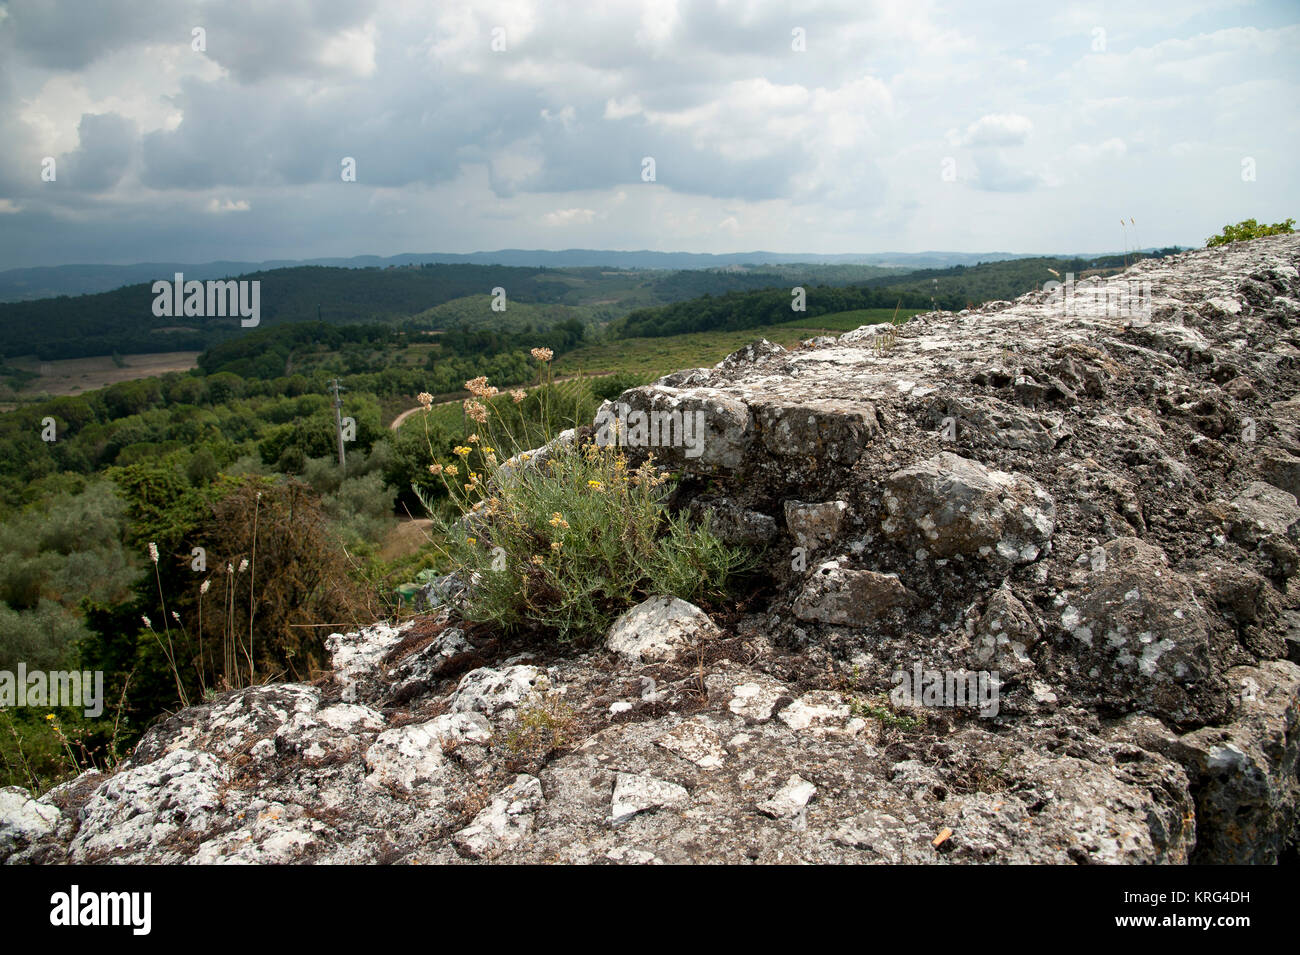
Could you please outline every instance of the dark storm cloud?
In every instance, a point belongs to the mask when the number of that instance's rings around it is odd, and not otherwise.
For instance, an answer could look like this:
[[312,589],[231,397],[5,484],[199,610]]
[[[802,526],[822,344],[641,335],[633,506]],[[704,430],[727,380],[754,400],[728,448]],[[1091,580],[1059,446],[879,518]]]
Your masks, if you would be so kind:
[[4,26],[13,41],[8,50],[34,65],[57,70],[77,70],[113,51],[170,36],[189,41],[186,10],[195,6],[191,3],[162,4],[148,0],[9,0],[1,6],[7,13]]

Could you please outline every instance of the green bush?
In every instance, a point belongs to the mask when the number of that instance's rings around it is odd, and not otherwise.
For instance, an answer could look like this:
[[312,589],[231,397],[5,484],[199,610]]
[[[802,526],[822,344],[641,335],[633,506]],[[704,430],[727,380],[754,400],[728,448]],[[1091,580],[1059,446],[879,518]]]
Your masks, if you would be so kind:
[[[646,597],[665,593],[698,603],[722,597],[734,575],[750,566],[751,555],[716,538],[707,524],[695,525],[669,509],[665,484],[672,479],[648,458],[634,471],[620,449],[573,442],[553,445],[543,463],[530,461],[525,442],[513,442],[512,452],[499,452],[476,434],[452,451],[458,461],[434,464],[430,470],[443,481],[458,518],[441,522],[448,564],[462,579],[473,580],[461,610],[468,621],[493,623],[507,630],[546,631],[562,642],[589,643],[601,637],[618,614]],[[501,434],[499,398],[483,378],[466,383],[474,397],[466,402],[466,412],[489,435]],[[554,420],[543,410],[542,421]]]
[[1225,225],[1222,233],[1211,237],[1207,241],[1207,247],[1215,247],[1239,241],[1243,241],[1268,236],[1293,233],[1295,221],[1292,217],[1272,225],[1261,225],[1252,218],[1233,225]]
[[[731,577],[748,564],[747,554],[720,541],[706,525],[692,526],[684,516],[668,511],[664,486],[667,479],[649,461],[631,472],[621,451],[591,445],[561,448],[540,467],[523,466],[515,474],[488,487],[474,470],[454,493],[467,518],[444,529],[454,570],[476,581],[464,608],[466,619],[510,628],[552,630],[561,642],[588,643],[601,637],[617,614],[650,595],[667,594],[696,602],[723,597]],[[461,458],[480,457],[489,468],[494,454],[481,449]],[[461,480],[460,468],[448,481]]]
[[594,397],[600,401],[613,400],[625,391],[644,384],[644,377],[625,373],[621,373],[594,379],[591,383],[590,388]]

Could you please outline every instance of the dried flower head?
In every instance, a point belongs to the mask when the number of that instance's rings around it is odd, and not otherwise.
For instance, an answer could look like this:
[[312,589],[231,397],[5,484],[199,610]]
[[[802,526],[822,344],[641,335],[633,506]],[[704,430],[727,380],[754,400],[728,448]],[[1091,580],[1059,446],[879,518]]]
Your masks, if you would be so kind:
[[466,413],[470,418],[479,423],[483,424],[487,422],[488,415],[488,411],[486,407],[478,401],[471,399],[466,399],[463,404]]
[[427,410],[431,407],[433,400],[433,396],[427,392],[422,392],[417,395],[417,401]]
[[526,397],[526,393],[520,389],[513,389],[510,393],[513,402],[516,404],[522,403]]
[[486,376],[479,376],[464,383],[464,387],[475,397],[489,397],[497,393],[497,389],[488,385]]
[[531,354],[533,358],[543,363],[550,362],[553,357],[553,351],[548,348],[541,347],[531,349]]
[[156,543],[150,542],[148,545],[148,550],[150,558],[153,563],[157,564],[159,560],[159,552]]

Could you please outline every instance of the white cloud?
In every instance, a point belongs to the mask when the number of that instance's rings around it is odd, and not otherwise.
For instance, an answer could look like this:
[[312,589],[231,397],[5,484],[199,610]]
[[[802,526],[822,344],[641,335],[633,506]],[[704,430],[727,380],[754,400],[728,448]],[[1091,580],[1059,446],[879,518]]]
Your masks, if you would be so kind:
[[589,224],[595,220],[596,214],[594,210],[581,208],[570,208],[552,211],[543,216],[543,222],[549,226],[558,226],[565,227],[577,224]]
[[1080,143],[1073,146],[1069,150],[1071,157],[1083,163],[1089,163],[1101,160],[1114,160],[1121,159],[1129,152],[1124,139],[1113,137],[1097,144]]
[[1020,145],[1027,141],[1033,129],[1033,123],[1028,117],[1017,114],[988,114],[971,124],[960,138],[960,144],[975,147]]
[[246,200],[219,199],[214,197],[210,199],[206,207],[209,213],[220,214],[235,212],[248,212],[251,208],[250,202]]
[[319,55],[320,64],[330,68],[338,69],[358,77],[366,77],[372,75],[377,68],[376,61],[376,23],[368,22],[359,28],[346,29],[326,41]]

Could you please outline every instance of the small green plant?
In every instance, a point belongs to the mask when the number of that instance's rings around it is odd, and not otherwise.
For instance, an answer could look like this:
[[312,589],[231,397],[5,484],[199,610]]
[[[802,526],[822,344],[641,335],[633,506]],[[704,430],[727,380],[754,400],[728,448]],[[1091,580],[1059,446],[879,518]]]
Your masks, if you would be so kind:
[[[457,517],[440,521],[446,561],[461,580],[472,581],[459,609],[467,621],[492,623],[506,630],[528,629],[552,631],[561,642],[588,643],[601,636],[619,613],[648,596],[665,594],[696,602],[723,597],[731,578],[751,564],[750,553],[724,543],[712,533],[707,522],[696,526],[667,507],[668,475],[655,466],[652,454],[634,470],[617,446],[553,442],[539,461],[518,448],[507,458],[476,434],[454,449],[455,462],[433,464],[429,470],[443,481]],[[486,430],[496,391],[481,378],[466,383],[474,397],[466,401],[468,414]]]
[[862,681],[861,667],[854,663],[847,674],[838,671],[828,665],[827,680],[834,692],[838,693],[843,701],[849,708],[850,714],[855,717],[879,720],[882,726],[910,730],[922,729],[928,722],[923,712],[918,715],[898,711],[886,695],[881,694],[871,697],[864,696],[857,688]]
[[499,738],[506,752],[516,759],[541,760],[572,742],[577,719],[574,710],[565,702],[561,693],[541,684],[517,707],[515,720]]
[[892,707],[885,698],[864,698],[854,694],[845,696],[852,716],[879,720],[883,726],[912,730],[923,728],[927,722],[924,714],[917,716],[899,712]]
[[1226,225],[1221,233],[1207,239],[1207,247],[1215,247],[1239,241],[1244,241],[1267,236],[1293,233],[1295,221],[1292,217],[1271,225],[1264,225],[1251,218],[1234,225]]

